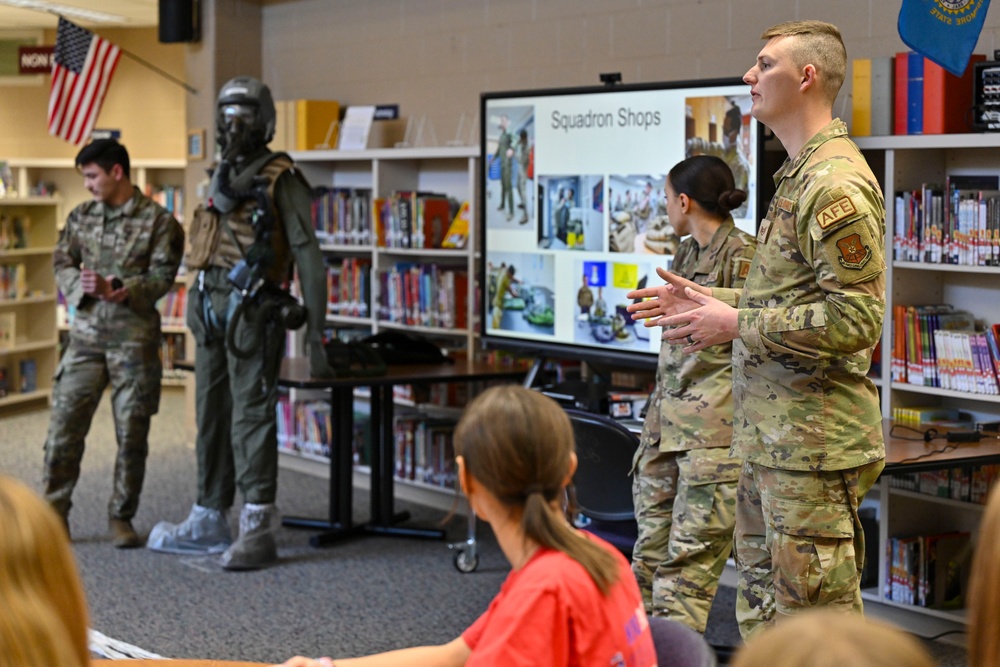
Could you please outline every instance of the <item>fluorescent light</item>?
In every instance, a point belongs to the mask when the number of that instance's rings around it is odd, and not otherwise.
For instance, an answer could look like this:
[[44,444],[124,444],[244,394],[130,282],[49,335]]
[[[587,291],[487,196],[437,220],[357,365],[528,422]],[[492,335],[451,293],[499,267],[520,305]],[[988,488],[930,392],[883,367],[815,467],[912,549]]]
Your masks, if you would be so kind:
[[4,5],[22,9],[40,11],[62,15],[66,17],[95,23],[114,24],[123,24],[128,23],[128,19],[124,16],[55,3],[44,0],[0,0],[0,5]]

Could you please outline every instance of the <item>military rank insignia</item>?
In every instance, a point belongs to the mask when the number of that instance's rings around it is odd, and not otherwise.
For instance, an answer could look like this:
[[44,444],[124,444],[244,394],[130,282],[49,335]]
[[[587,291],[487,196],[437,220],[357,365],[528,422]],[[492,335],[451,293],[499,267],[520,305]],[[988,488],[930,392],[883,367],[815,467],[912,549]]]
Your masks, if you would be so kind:
[[863,245],[861,237],[858,233],[853,233],[837,240],[836,244],[840,252],[838,259],[841,265],[846,268],[851,269],[858,270],[862,269],[872,256],[871,246]]

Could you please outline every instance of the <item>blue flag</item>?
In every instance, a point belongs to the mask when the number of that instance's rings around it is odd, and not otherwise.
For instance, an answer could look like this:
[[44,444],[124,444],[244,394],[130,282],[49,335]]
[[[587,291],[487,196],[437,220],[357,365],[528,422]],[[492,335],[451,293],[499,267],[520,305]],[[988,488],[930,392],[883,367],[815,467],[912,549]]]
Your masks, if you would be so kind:
[[965,71],[982,29],[990,0],[903,0],[898,21],[898,32],[903,42],[912,49],[960,78]]

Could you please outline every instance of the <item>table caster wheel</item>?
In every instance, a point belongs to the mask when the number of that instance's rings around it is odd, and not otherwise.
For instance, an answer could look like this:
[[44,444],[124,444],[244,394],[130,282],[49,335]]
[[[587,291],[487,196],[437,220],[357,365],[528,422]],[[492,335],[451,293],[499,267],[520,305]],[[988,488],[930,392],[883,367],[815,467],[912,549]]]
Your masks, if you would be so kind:
[[457,570],[463,573],[469,573],[475,571],[477,568],[479,563],[479,559],[478,555],[470,555],[467,551],[459,549],[461,550],[457,550],[453,558],[453,563]]

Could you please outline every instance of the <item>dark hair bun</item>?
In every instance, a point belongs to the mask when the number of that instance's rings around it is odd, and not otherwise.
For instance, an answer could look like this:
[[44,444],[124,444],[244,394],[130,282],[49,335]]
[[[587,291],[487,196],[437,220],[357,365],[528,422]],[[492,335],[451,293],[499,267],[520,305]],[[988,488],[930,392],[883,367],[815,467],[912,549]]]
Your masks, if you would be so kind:
[[718,200],[718,205],[723,211],[727,212],[738,208],[747,200],[748,196],[746,192],[739,189],[725,191],[720,194]]

